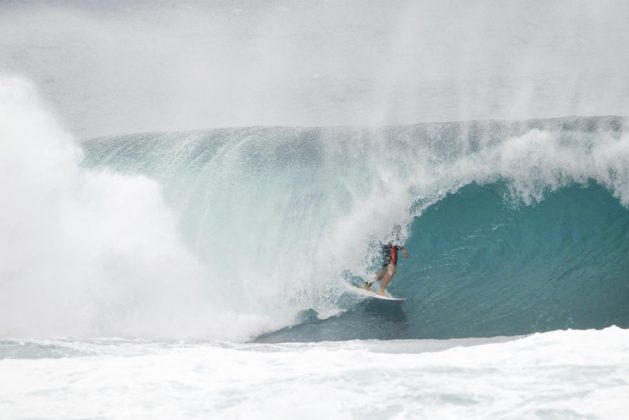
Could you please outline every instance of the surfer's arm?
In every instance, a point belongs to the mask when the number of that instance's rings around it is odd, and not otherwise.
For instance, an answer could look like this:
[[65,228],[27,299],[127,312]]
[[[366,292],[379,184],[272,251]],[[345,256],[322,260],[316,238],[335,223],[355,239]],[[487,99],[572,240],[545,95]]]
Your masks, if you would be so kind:
[[404,258],[404,259],[408,259],[409,258],[409,254],[406,249],[402,246],[400,246],[400,250]]

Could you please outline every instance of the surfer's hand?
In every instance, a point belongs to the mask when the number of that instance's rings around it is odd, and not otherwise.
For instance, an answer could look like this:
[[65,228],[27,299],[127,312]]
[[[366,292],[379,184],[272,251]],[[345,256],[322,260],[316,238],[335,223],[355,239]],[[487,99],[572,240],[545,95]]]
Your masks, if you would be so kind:
[[409,253],[405,250],[407,249],[403,249],[402,252],[402,256],[403,254],[404,259],[408,259],[409,257]]

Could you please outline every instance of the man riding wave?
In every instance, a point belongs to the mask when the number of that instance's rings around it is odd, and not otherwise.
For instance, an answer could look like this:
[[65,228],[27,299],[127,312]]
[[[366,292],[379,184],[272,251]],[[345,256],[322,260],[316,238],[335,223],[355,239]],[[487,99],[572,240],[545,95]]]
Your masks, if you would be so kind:
[[395,241],[390,241],[382,246],[382,256],[383,260],[382,269],[376,275],[375,279],[371,282],[365,282],[363,288],[370,290],[373,283],[380,281],[380,286],[377,293],[386,297],[385,291],[387,286],[390,282],[395,274],[398,261],[398,256],[401,251],[404,259],[408,259],[409,255],[407,251],[400,243],[400,237],[401,227],[397,224],[394,229]]

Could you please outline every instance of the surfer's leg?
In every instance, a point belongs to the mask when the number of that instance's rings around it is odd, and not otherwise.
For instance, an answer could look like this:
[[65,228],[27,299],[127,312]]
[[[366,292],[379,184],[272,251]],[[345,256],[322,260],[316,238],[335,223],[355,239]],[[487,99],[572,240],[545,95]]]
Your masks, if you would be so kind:
[[385,275],[386,274],[388,269],[386,267],[378,273],[373,281],[365,281],[365,282],[362,286],[363,289],[370,290],[372,285],[377,282],[381,280]]
[[385,290],[387,286],[393,277],[395,273],[396,268],[394,264],[390,264],[387,268],[387,270],[383,271],[384,275],[383,273],[382,281],[379,288],[377,293],[383,295],[385,295]]

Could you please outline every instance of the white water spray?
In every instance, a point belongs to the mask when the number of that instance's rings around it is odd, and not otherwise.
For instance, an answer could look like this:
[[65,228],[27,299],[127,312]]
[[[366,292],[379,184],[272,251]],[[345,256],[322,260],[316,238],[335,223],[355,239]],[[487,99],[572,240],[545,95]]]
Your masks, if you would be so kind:
[[162,201],[160,185],[142,176],[126,176],[105,171],[88,170],[81,167],[82,150],[44,109],[30,85],[21,79],[2,77],[0,82],[0,196],[3,200],[0,221],[0,330],[1,336],[67,335],[90,336],[131,336],[177,338],[243,339],[267,326],[269,320],[232,307],[210,289],[207,270],[188,253],[179,236],[177,217]]

